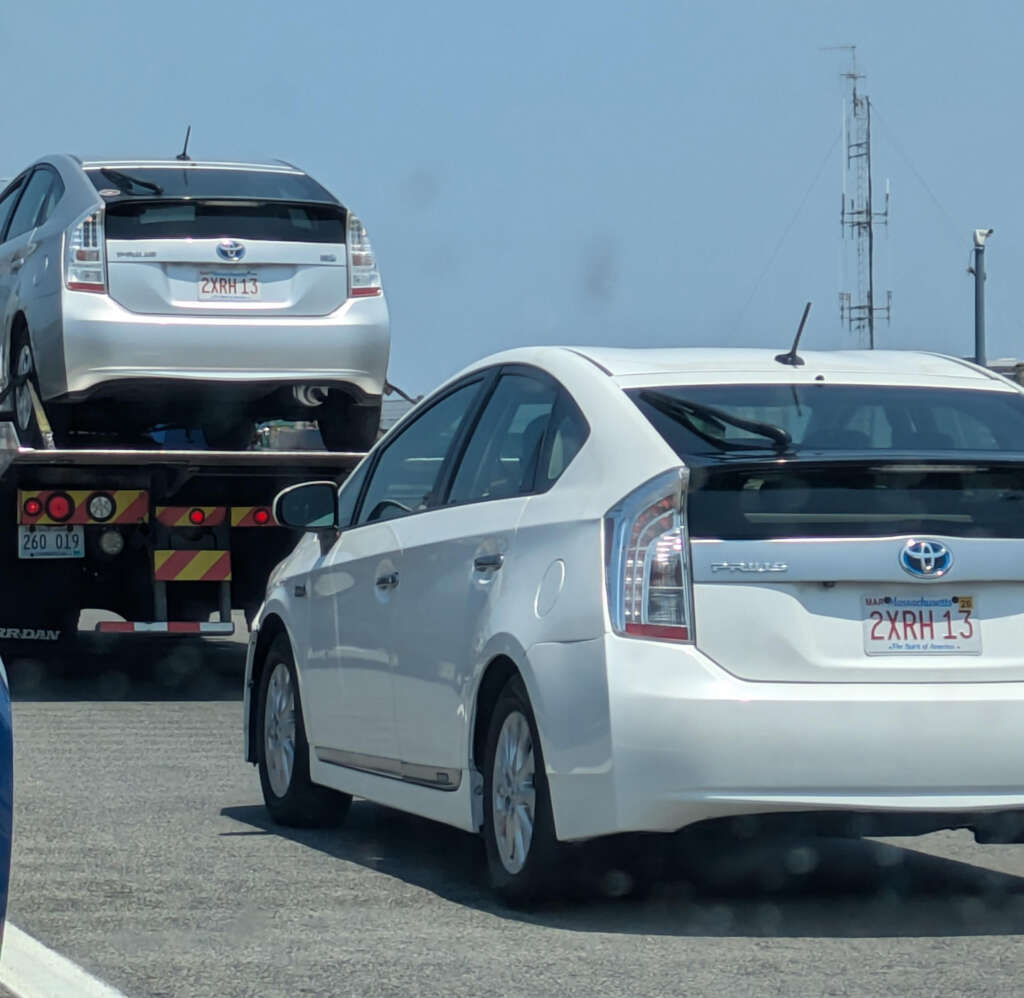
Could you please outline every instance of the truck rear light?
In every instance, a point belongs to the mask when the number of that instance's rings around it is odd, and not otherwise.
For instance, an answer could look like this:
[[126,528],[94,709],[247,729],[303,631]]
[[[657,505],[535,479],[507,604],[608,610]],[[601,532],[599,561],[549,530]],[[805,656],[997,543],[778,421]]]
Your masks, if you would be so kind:
[[97,492],[88,498],[86,506],[89,515],[92,520],[99,522],[104,522],[110,519],[114,515],[115,509],[115,504],[113,499],[108,493]]
[[606,578],[610,619],[613,630],[620,635],[664,640],[692,641],[692,600],[687,538],[684,517],[687,474],[685,469],[680,468],[649,481],[617,504],[606,516]]
[[104,530],[101,534],[99,540],[99,546],[101,551],[109,557],[115,557],[123,551],[125,546],[125,541],[123,536],[120,531],[116,528],[111,527]]
[[258,526],[266,525],[270,519],[270,512],[265,508],[257,508],[253,514],[253,520]]
[[106,293],[106,270],[103,208],[91,212],[67,230],[64,241],[64,279],[67,290]]
[[382,291],[381,280],[375,254],[365,228],[359,218],[350,212],[348,216],[347,237],[347,253],[349,292],[349,297],[360,297],[380,295]]
[[191,524],[196,525],[202,525],[206,519],[206,514],[201,508],[192,508],[188,514],[188,518]]
[[38,517],[42,511],[42,504],[38,498],[31,497],[24,501],[23,508],[25,514],[30,517]]
[[70,519],[74,511],[75,507],[73,499],[65,493],[53,493],[46,501],[46,513],[49,518],[56,522],[64,522]]

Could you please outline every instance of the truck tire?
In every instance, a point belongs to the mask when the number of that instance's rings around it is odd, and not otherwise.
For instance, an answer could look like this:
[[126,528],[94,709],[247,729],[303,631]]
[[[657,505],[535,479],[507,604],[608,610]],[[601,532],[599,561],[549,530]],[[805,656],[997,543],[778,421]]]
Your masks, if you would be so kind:
[[256,719],[256,750],[260,781],[266,806],[274,823],[295,827],[336,826],[343,821],[351,803],[351,796],[312,783],[309,770],[309,749],[293,655],[287,637],[282,634],[274,639],[264,661],[260,679]]
[[27,386],[28,381],[32,383],[38,394],[39,388],[34,363],[34,357],[27,328],[22,324],[16,326],[12,334],[9,375],[15,386],[13,391],[12,406],[16,431],[22,444],[33,447],[41,447],[42,435],[36,417],[31,394]]
[[318,410],[317,422],[325,448],[330,451],[347,452],[363,452],[369,449],[377,439],[381,415],[381,404],[379,398],[375,403],[364,405],[357,404],[346,396],[332,393]]

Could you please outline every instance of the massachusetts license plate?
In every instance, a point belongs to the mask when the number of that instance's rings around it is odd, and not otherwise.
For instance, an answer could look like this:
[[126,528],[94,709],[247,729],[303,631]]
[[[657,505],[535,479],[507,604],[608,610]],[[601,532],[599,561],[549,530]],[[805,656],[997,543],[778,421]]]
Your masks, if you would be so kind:
[[261,293],[261,286],[257,272],[221,271],[203,271],[199,273],[198,290],[198,300],[259,300]]
[[19,559],[63,558],[84,558],[84,529],[80,526],[19,526],[18,532]]
[[933,591],[920,596],[905,596],[882,592],[865,595],[862,599],[864,651],[867,655],[920,654],[980,654],[982,650],[980,622],[977,618],[977,604],[974,596],[962,593],[947,594]]

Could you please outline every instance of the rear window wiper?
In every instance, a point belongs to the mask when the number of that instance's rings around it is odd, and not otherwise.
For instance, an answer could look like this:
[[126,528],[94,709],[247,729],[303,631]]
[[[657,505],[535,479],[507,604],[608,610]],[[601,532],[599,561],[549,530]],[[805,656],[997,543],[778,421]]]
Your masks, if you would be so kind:
[[692,433],[721,450],[758,450],[763,448],[752,442],[730,441],[707,432],[696,423],[695,417],[709,424],[724,433],[727,425],[768,439],[775,450],[784,451],[791,445],[792,439],[789,433],[783,428],[771,423],[749,420],[736,416],[717,408],[679,398],[673,395],[654,390],[646,390],[639,393],[639,397],[654,408],[685,426]]
[[105,178],[122,188],[129,188],[127,193],[132,194],[132,188],[140,188],[158,196],[164,193],[163,188],[153,182],[131,176],[118,170],[107,168],[101,168],[101,172]]

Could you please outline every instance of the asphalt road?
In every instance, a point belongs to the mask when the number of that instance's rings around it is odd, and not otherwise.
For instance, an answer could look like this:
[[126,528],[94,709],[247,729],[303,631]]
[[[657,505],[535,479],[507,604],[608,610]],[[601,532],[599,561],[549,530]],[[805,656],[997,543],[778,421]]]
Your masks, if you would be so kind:
[[1004,995],[1022,993],[1024,961],[1024,846],[977,846],[965,832],[896,841],[768,840],[733,847],[702,857],[696,886],[687,878],[661,884],[644,900],[608,897],[621,880],[592,856],[585,864],[591,873],[574,899],[524,914],[495,903],[483,883],[481,848],[472,836],[358,801],[341,830],[296,832],[270,827],[261,805],[257,775],[240,757],[240,647],[119,645],[93,657],[83,678],[38,663],[9,663],[15,700],[16,778],[15,842],[9,917],[19,927],[130,996],[487,995],[843,995]]

